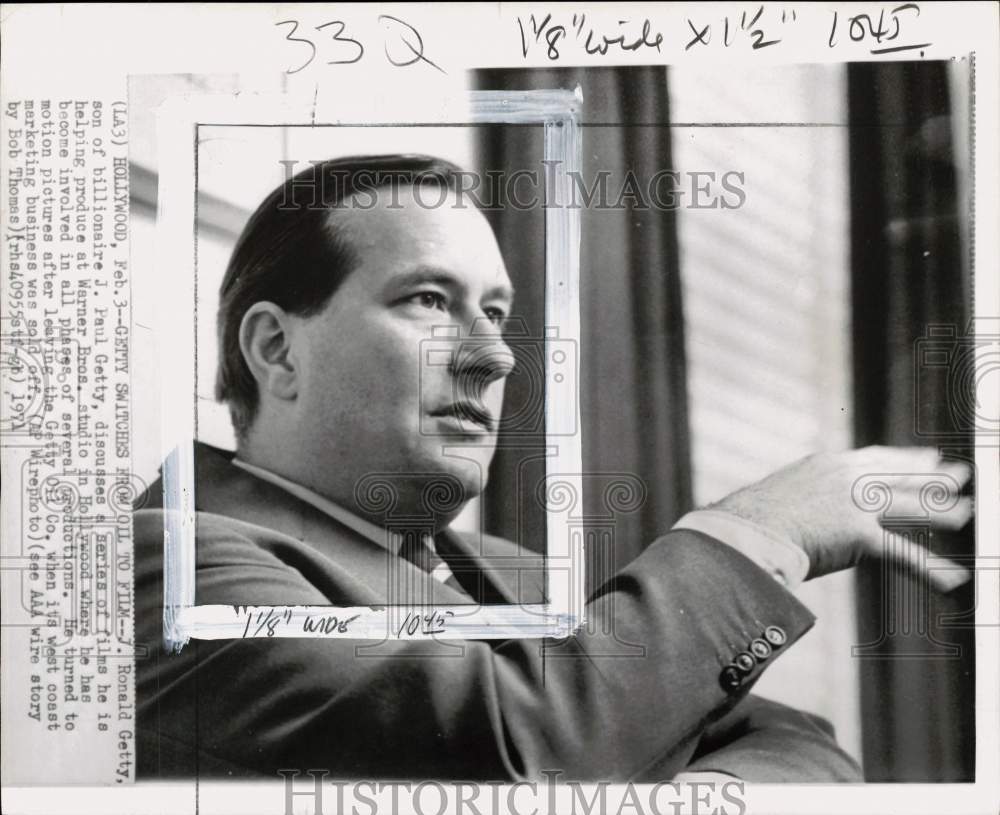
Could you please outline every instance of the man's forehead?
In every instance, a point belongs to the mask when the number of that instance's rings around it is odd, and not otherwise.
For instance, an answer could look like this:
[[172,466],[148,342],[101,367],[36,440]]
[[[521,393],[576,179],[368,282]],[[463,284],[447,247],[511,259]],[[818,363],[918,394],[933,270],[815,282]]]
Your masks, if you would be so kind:
[[437,268],[464,275],[472,271],[485,283],[510,289],[510,281],[492,229],[483,214],[467,201],[463,201],[450,191],[428,190],[421,194],[407,186],[396,189],[388,188],[357,194],[329,213],[328,225],[332,233],[359,253],[358,261],[394,261],[390,265],[398,269],[405,265],[406,272],[429,268]]

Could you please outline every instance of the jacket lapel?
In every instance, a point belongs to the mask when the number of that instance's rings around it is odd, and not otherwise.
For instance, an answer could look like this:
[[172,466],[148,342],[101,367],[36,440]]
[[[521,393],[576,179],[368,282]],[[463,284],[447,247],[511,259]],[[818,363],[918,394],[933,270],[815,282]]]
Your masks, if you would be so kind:
[[515,591],[502,579],[501,575],[488,560],[477,553],[469,541],[449,528],[441,531],[435,537],[435,546],[440,557],[447,562],[457,581],[470,596],[474,597],[484,604],[517,604]]

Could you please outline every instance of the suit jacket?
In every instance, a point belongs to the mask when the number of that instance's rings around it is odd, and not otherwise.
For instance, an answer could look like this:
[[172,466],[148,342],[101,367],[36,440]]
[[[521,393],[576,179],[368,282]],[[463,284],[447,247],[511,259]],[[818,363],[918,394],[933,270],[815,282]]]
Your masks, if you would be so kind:
[[[600,589],[588,604],[589,625],[562,642],[527,640],[442,642],[275,639],[192,641],[177,655],[162,649],[162,486],[156,482],[135,514],[137,643],[148,651],[137,663],[138,772],[141,777],[268,776],[280,769],[323,768],[342,778],[538,779],[542,770],[562,770],[568,779],[667,780],[684,768],[726,771],[751,781],[860,780],[856,764],[835,746],[828,725],[806,714],[746,695],[769,660],[761,660],[735,684],[725,668],[769,627],[786,635],[770,662],[813,625],[813,615],[769,575],[729,546],[698,533],[679,531],[666,534]],[[224,452],[196,444],[197,604],[360,606],[387,602],[387,574],[404,575],[415,567],[290,494],[236,467]],[[474,601],[509,603],[542,600],[540,559],[505,540],[451,535],[438,538],[439,551]],[[433,600],[441,604],[470,602],[469,596],[438,583]],[[622,644],[642,646],[642,657]]]

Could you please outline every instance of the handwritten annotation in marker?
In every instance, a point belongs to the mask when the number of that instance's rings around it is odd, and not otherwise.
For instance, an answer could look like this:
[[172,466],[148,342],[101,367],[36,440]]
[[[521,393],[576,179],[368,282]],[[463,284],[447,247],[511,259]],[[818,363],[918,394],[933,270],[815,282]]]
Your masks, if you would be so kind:
[[[329,20],[318,25],[309,27],[296,19],[288,19],[275,23],[275,27],[284,27],[284,41],[289,43],[289,63],[286,74],[297,74],[312,65],[345,65],[358,63],[365,57],[366,49],[362,40],[353,36],[344,20]],[[447,73],[441,66],[426,56],[423,38],[415,27],[401,18],[386,14],[379,14],[378,19],[384,34],[382,41],[384,57],[387,62],[395,67],[404,68],[422,63],[442,73]]]

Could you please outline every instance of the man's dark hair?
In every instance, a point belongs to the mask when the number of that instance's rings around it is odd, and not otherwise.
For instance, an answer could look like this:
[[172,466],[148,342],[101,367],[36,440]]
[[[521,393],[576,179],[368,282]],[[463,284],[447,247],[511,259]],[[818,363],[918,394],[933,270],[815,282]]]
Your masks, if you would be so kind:
[[431,184],[457,190],[462,172],[457,165],[430,156],[393,154],[373,156],[351,156],[314,163],[279,186],[258,206],[238,238],[221,285],[217,326],[220,355],[216,384],[216,399],[227,402],[237,436],[244,437],[254,420],[259,402],[258,388],[239,347],[239,328],[245,312],[255,303],[269,300],[291,314],[309,316],[321,311],[359,261],[355,251],[344,238],[330,214],[355,195],[367,195],[374,206],[374,190],[391,186]]

